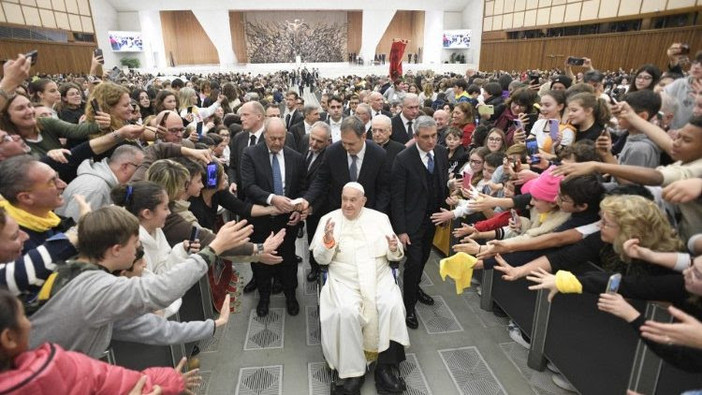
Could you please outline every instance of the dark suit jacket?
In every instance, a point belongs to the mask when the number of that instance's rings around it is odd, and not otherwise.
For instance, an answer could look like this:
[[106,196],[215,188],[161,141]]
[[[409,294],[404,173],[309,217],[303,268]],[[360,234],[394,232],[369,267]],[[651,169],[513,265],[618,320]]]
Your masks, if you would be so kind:
[[[265,143],[244,149],[241,165],[241,172],[242,181],[240,187],[245,193],[247,203],[265,205],[267,197],[274,191],[272,172],[268,147]],[[305,177],[306,172],[303,156],[296,151],[286,146],[283,150],[285,166],[285,186],[284,195],[292,199],[303,196],[306,189]],[[254,235],[267,235],[272,230],[281,229],[288,221],[290,214],[282,214],[278,216],[253,218],[249,221],[254,224]]]
[[392,140],[389,140],[383,147],[387,153],[386,160],[388,167],[389,172],[392,170],[392,166],[397,155],[399,153],[405,149],[405,145]]
[[[391,112],[384,109],[381,109],[380,113],[387,116],[392,119],[393,115]],[[372,116],[375,116],[376,111],[371,108],[371,112]]]
[[[324,160],[326,148],[321,150],[317,157],[307,170],[306,181],[306,186],[311,186],[318,173],[320,167]],[[319,217],[324,213],[330,211],[327,206],[328,201],[326,196],[322,196],[318,201],[317,205],[312,215]],[[303,153],[303,158],[307,159],[306,158],[309,147],[308,150]],[[309,139],[307,134],[305,141]]]
[[325,122],[328,118],[328,113],[326,111],[322,111],[318,114],[320,115],[320,119],[318,120]]
[[[296,109],[292,114],[291,118],[290,127],[291,129],[293,125],[303,121],[304,117],[303,118],[302,112]],[[285,123],[286,119],[285,110],[285,105],[281,110],[281,117],[284,123]],[[287,127],[287,122],[286,125]]]
[[[392,207],[392,224],[396,234],[408,233],[410,237],[418,231],[426,215],[427,199],[431,185],[427,185],[426,168],[422,162],[416,145],[412,145],[398,154],[395,159],[392,169],[391,201]],[[439,184],[442,188],[437,194],[441,205],[448,194],[447,182],[448,178],[448,162],[446,149],[437,145],[434,149],[435,163],[434,176],[439,177]]]
[[304,121],[296,124],[291,127],[289,131],[295,139],[295,149],[302,154],[306,154],[308,148],[308,144],[303,145],[303,139],[306,135]]
[[[231,139],[229,144],[230,148],[230,162],[229,173],[228,173],[230,182],[236,182],[240,187],[241,183],[241,162],[243,155],[244,149],[248,147],[250,139],[250,132],[242,131],[238,133]],[[292,134],[289,131],[286,136],[286,141],[285,145],[291,148],[295,149],[295,140]],[[264,139],[265,129],[256,144],[265,144]],[[244,201],[244,196],[240,194],[239,198]],[[244,189],[239,188],[240,192]]]
[[[316,176],[304,197],[316,210],[322,197],[328,197],[330,211],[341,207],[341,193],[344,185],[350,181],[348,166],[347,152],[339,141],[326,148],[323,162],[321,163]],[[388,168],[386,162],[386,151],[370,140],[366,140],[366,149],[360,173],[357,180],[364,188],[367,201],[365,206],[383,212],[387,212],[389,205],[389,191]]]
[[[405,144],[410,138],[407,133],[405,126],[399,114],[392,118],[392,133],[390,139],[396,141],[400,143]],[[412,127],[414,128],[414,121]]]

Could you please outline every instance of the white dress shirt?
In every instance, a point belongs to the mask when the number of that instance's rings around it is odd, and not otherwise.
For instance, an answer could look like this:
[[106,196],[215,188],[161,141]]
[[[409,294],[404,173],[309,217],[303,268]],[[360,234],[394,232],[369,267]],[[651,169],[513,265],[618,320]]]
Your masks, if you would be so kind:
[[433,150],[428,152],[423,151],[418,145],[417,147],[419,152],[420,158],[425,167],[428,171],[428,155],[430,152],[434,161],[434,164],[436,164],[436,158]]
[[[364,141],[362,149],[356,154],[357,158],[356,160],[357,174],[357,179],[359,175],[360,176],[362,164],[366,149],[366,144]],[[349,169],[352,163],[352,159],[350,153],[349,155],[347,151],[347,165]]]
[[[285,174],[285,170],[284,149],[281,149],[277,154],[273,154],[269,149],[269,159],[271,166],[272,171],[273,156],[275,155],[277,156],[281,175],[283,191],[285,191],[285,181],[286,179]],[[266,198],[266,203],[270,206],[272,199],[276,194],[272,193]]]
[[331,132],[332,142],[336,142],[341,140],[341,125],[343,120],[343,116],[339,121],[338,123],[329,118],[329,123],[331,130]]

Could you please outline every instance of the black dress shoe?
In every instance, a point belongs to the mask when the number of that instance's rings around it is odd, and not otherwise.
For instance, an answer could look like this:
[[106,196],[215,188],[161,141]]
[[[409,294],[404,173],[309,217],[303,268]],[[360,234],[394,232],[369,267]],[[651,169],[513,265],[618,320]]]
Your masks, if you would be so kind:
[[406,325],[411,329],[417,329],[418,327],[418,322],[416,314],[416,312],[413,308],[412,310],[407,312],[406,319]]
[[346,378],[342,387],[337,387],[336,394],[353,395],[360,395],[360,390],[364,382],[365,376],[361,376],[357,377]]
[[432,297],[427,294],[420,288],[418,288],[417,298],[420,303],[427,305],[434,305],[434,301]]
[[291,297],[286,299],[286,305],[287,311],[289,315],[294,316],[298,315],[300,309],[299,304],[294,296]]
[[400,394],[405,390],[406,386],[404,386],[400,378],[399,378],[394,374],[392,366],[388,364],[378,364],[375,370],[375,383],[378,394]]
[[298,263],[298,264],[302,262],[303,260],[301,256],[296,255],[296,263]]
[[256,279],[254,276],[246,285],[244,288],[243,292],[246,293],[250,293],[256,290],[257,288],[257,284]]
[[281,283],[279,279],[275,278],[274,277],[273,284],[271,289],[271,293],[276,295],[281,293],[283,289],[282,283]]
[[318,280],[319,276],[319,271],[315,270],[312,270],[306,277],[307,281],[310,282],[315,282]]
[[268,314],[269,310],[269,300],[267,299],[260,299],[256,309],[257,316],[260,317],[264,317]]

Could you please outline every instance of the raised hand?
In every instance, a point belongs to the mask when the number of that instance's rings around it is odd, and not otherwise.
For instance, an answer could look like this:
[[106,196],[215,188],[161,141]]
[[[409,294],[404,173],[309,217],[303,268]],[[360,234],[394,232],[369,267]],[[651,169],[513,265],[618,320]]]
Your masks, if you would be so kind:
[[627,322],[631,322],[637,318],[640,314],[636,309],[627,302],[620,294],[616,293],[612,294],[608,293],[601,293],[597,305],[599,310],[607,312],[625,320]]
[[220,327],[227,324],[230,316],[230,295],[231,294],[227,293],[222,304],[220,312],[220,316],[215,320],[216,327]]
[[472,226],[465,223],[461,223],[461,227],[459,228],[454,229],[453,234],[454,237],[462,237],[470,235],[476,232],[476,229]]
[[541,268],[540,267],[537,271],[533,271],[527,276],[527,280],[537,283],[536,285],[532,285],[528,287],[531,290],[548,289],[549,293],[547,298],[549,302],[552,302],[553,297],[559,292],[556,285],[556,279],[554,275]]
[[329,244],[333,242],[334,240],[333,236],[333,232],[335,224],[331,219],[331,218],[332,217],[328,218],[325,224],[324,233],[324,240],[323,240],[325,244]]
[[286,233],[286,229],[282,229],[275,233],[271,232],[271,233],[266,239],[263,244],[263,253],[275,253],[277,249],[284,240]]
[[393,253],[397,251],[398,247],[398,240],[397,238],[394,234],[390,236],[385,236],[388,243],[389,250]]
[[218,232],[214,240],[209,245],[214,251],[218,255],[225,251],[239,246],[249,241],[249,237],[253,231],[253,226],[248,224],[246,220],[242,220],[237,222],[231,221],[222,226]]
[[441,211],[433,214],[431,216],[431,220],[433,224],[437,226],[442,225],[447,222],[451,223],[450,222],[454,217],[453,212],[445,209],[441,207]]
[[[187,360],[184,356],[176,367],[176,371],[180,373],[183,379],[185,386],[185,394],[192,394],[200,385],[202,381],[202,378],[199,373],[199,369],[193,369],[188,371],[184,373],[181,373],[184,367],[185,367]],[[225,310],[229,311],[229,306],[227,305]]]
[[57,162],[65,164],[68,163],[68,158],[67,160],[66,155],[71,155],[71,151],[67,149],[54,149],[49,151],[48,151],[46,155],[53,160]]
[[668,312],[680,322],[668,323],[664,323],[652,321],[647,321],[640,329],[644,338],[660,343],[672,345],[683,345],[700,349],[702,346],[702,323],[690,315],[672,306],[668,306]]
[[514,281],[522,277],[519,269],[512,266],[506,261],[502,258],[500,254],[496,254],[495,259],[497,264],[494,267],[494,269],[502,273],[502,279],[508,281]]

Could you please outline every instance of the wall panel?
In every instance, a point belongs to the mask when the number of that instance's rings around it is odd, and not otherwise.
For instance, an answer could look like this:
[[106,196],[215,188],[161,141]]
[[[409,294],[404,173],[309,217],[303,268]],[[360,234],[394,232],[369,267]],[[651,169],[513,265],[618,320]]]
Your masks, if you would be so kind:
[[229,11],[231,37],[233,49],[238,63],[249,63],[246,44],[244,18],[244,13],[237,11]]
[[361,48],[362,42],[363,11],[347,11],[347,42],[348,52],[353,53],[359,53]]
[[219,64],[219,57],[216,49],[195,16],[191,11],[160,11],[165,52],[168,64],[179,65],[206,64]]
[[376,48],[376,53],[382,53],[389,54],[393,39],[406,39],[410,40],[405,50],[405,60],[408,53],[417,53],[418,48],[422,46],[424,41],[424,11],[408,11],[398,10],[391,21]]
[[84,73],[89,73],[92,55],[95,45],[90,43],[67,43],[43,42],[20,40],[0,40],[0,59],[15,59],[18,53],[25,53],[35,49],[38,51],[38,59],[36,65],[31,68],[30,75],[38,73],[48,73],[52,74],[73,72]]
[[615,70],[621,67],[625,69],[636,68],[645,63],[653,63],[664,69],[667,62],[666,50],[672,42],[685,42],[690,44],[691,48],[702,48],[702,26],[672,29],[621,33],[522,40],[487,40],[483,37],[480,64],[481,70],[521,70],[535,68],[545,69],[562,66],[568,55],[591,57],[595,67],[602,70]]

